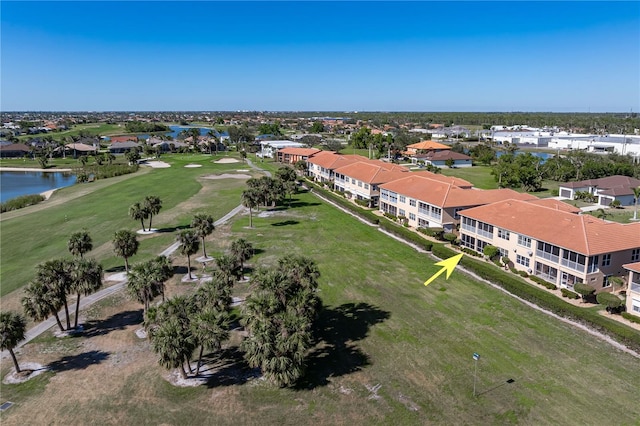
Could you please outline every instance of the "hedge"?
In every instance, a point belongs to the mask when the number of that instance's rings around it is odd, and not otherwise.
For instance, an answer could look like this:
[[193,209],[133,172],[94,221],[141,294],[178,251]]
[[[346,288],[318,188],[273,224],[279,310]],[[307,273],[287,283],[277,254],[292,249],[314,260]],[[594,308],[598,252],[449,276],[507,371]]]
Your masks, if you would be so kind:
[[570,290],[563,288],[562,287],[561,292],[562,296],[565,297],[572,299],[576,299],[580,298],[580,295]]
[[628,312],[624,312],[620,315],[622,315],[622,317],[632,322],[640,324],[640,317],[637,316],[629,313]]

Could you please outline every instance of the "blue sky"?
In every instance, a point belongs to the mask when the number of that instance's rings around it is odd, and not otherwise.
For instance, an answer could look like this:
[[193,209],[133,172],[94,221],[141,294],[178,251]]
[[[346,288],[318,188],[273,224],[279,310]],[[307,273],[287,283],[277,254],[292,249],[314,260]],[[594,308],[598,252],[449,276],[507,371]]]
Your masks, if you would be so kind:
[[0,106],[2,110],[227,110],[382,111],[559,111],[623,112],[640,110],[640,2],[214,2],[12,2],[0,1],[1,23]]

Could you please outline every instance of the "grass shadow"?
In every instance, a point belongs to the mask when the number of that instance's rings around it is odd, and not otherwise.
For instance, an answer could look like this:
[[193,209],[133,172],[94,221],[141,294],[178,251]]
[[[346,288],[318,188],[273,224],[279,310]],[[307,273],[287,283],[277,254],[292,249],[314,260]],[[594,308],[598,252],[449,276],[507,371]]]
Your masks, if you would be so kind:
[[54,361],[48,364],[48,368],[55,372],[58,372],[74,370],[82,370],[94,364],[100,364],[111,355],[107,352],[95,350],[79,354],[66,356],[57,361]]
[[203,365],[201,368],[201,373],[207,375],[208,379],[206,385],[209,388],[214,388],[224,386],[241,385],[254,378],[260,377],[261,374],[259,369],[251,368],[244,359],[243,354],[237,346],[223,349],[215,354],[210,355],[203,357]]
[[127,327],[132,325],[141,324],[143,320],[143,312],[142,308],[137,310],[131,310],[117,313],[105,319],[88,321],[83,324],[84,328],[83,332],[74,336],[90,338],[96,336],[104,335],[116,330],[123,330]]
[[123,265],[119,266],[115,266],[105,270],[105,272],[109,273],[124,272],[125,272],[125,266]]
[[321,204],[317,202],[308,202],[294,201],[289,204],[289,207],[294,208],[308,207],[313,206],[317,206]]
[[291,220],[287,220],[285,221],[274,223],[272,223],[271,226],[279,227],[283,226],[294,225],[299,224],[299,221]]
[[390,312],[385,311],[366,303],[347,303],[334,308],[325,307],[317,321],[317,344],[307,358],[307,369],[305,374],[299,381],[295,388],[302,389],[312,389],[319,386],[326,386],[329,382],[329,378],[342,376],[357,371],[370,364],[369,356],[360,350],[355,343],[367,336],[371,327],[386,320],[390,317]]
[[191,227],[188,225],[181,225],[179,226],[171,227],[161,228],[156,231],[159,233],[170,233],[175,232],[181,230],[188,229]]

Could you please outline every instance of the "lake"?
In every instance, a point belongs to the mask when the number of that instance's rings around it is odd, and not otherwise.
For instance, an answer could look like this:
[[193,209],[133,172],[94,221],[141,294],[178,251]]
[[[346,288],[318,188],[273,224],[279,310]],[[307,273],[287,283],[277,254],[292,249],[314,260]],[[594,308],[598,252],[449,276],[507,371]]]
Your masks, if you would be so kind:
[[47,172],[25,171],[2,171],[0,174],[0,202],[4,202],[10,199],[23,195],[38,194],[49,190],[73,185],[76,181],[76,175],[68,172]]

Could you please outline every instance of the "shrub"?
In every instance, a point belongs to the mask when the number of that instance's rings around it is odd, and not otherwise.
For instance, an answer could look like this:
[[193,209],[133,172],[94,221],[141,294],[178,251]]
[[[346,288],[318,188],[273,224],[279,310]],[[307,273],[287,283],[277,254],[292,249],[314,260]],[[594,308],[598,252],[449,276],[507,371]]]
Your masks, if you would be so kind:
[[492,259],[498,256],[500,252],[498,248],[494,246],[489,244],[484,247],[483,252],[483,254],[488,257],[486,258]]
[[620,298],[613,294],[609,293],[600,293],[596,295],[596,299],[598,303],[607,307],[607,312],[611,312],[618,309],[624,305],[624,302]]
[[443,235],[443,239],[451,243],[454,243],[457,238],[457,236],[453,233],[444,233]]
[[518,272],[517,270],[517,274],[525,278],[529,277],[529,274],[527,272],[519,270]]
[[562,287],[561,292],[563,297],[566,297],[572,299],[578,299],[580,296],[576,293],[567,289],[563,288]]
[[547,288],[552,290],[556,290],[557,286],[554,284],[534,275],[530,275],[529,278],[530,279],[535,282]]
[[31,195],[26,195],[20,196],[10,199],[5,202],[0,204],[0,212],[4,213],[5,212],[20,209],[32,205],[37,204],[45,200],[44,196],[37,194],[33,194]]
[[574,291],[579,294],[584,298],[595,293],[595,288],[583,283],[576,283],[574,286]]
[[635,323],[636,323],[640,324],[640,317],[637,316],[629,313],[628,312],[624,312],[621,314],[623,318],[624,318]]

